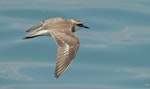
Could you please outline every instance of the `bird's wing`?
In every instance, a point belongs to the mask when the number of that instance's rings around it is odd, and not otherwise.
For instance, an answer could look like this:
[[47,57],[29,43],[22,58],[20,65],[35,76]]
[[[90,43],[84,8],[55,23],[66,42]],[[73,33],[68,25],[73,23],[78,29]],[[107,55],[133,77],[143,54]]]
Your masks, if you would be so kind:
[[39,30],[43,25],[43,23],[39,23],[41,24],[37,24],[31,27],[27,30],[25,31],[27,32],[31,32],[37,30]]
[[56,66],[55,73],[55,77],[57,78],[67,69],[69,65],[72,61],[76,55],[77,52],[80,44],[79,39],[79,38],[75,36],[72,32],[70,34],[66,33],[56,32],[51,32],[52,37],[54,38],[58,45],[57,61]]
[[52,24],[58,22],[62,20],[64,20],[64,19],[60,17],[55,17],[57,18],[51,18],[47,20],[43,21],[40,23],[33,26],[26,30],[26,32],[30,32],[43,29],[43,30],[47,30],[44,28],[46,28]]

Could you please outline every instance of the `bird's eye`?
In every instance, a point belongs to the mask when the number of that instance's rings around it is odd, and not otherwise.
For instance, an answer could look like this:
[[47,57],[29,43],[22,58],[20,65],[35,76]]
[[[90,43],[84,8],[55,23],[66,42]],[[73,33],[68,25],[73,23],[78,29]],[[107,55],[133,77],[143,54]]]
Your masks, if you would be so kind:
[[76,25],[82,27],[84,25],[82,24],[78,24]]

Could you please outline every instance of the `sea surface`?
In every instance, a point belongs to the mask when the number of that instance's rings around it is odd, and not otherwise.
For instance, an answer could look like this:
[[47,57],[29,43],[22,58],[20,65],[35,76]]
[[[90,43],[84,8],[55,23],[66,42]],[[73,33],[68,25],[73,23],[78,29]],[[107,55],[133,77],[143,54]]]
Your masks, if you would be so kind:
[[[0,89],[150,89],[150,0],[0,0]],[[75,33],[80,39],[80,48],[76,57],[68,69],[60,78],[56,79],[54,76],[55,66],[57,51],[57,46],[54,40],[50,37],[38,37],[33,39],[27,40],[22,40],[23,37],[28,33],[24,32],[33,25],[40,23],[42,21],[54,17],[62,17],[66,19],[78,19],[84,22],[84,24],[90,27],[90,29],[81,29]]]

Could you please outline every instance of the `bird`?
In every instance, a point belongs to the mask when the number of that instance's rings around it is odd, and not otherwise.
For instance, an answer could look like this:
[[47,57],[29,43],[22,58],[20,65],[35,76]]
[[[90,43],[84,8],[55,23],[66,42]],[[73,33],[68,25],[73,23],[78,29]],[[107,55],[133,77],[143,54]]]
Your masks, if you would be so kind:
[[56,78],[59,78],[67,69],[75,57],[78,51],[80,45],[80,41],[79,39],[74,33],[77,29],[78,28],[85,28],[89,29],[89,27],[84,25],[83,22],[79,20],[71,19],[68,20],[61,17],[56,17],[45,20],[38,24],[33,26],[27,30],[26,31],[26,32],[30,32],[22,39],[28,39],[40,36],[48,36],[52,37],[55,41],[58,47],[57,54],[57,59],[55,69],[55,73],[54,73]]

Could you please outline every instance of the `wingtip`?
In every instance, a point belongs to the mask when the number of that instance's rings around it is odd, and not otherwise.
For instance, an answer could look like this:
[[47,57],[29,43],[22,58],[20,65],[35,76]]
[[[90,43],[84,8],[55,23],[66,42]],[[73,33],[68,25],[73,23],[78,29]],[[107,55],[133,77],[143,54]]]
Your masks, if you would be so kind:
[[25,40],[27,39],[29,39],[25,37],[21,39]]
[[30,32],[29,28],[28,30],[24,31],[26,32]]
[[26,32],[29,32],[40,29],[43,25],[43,21],[42,23],[37,24],[26,30]]
[[34,37],[23,37],[25,38],[21,38],[24,40],[29,39]]
[[57,79],[61,76],[55,73],[55,78]]

